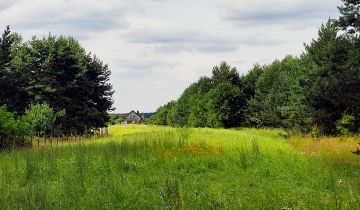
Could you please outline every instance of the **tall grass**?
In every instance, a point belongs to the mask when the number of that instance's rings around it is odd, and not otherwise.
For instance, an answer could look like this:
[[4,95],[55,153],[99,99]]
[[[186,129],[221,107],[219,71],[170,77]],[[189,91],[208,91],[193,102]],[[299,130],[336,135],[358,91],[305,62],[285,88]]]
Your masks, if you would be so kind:
[[285,141],[277,135],[278,130],[264,130],[246,129],[242,130],[171,128],[151,126],[116,126],[109,129],[111,137],[104,139],[95,139],[72,143],[66,143],[56,147],[44,147],[27,150],[0,153],[0,209],[279,209],[283,208],[304,209],[360,209],[360,159],[356,156],[341,166],[338,161],[332,162],[324,155],[315,158],[302,152],[292,142]]

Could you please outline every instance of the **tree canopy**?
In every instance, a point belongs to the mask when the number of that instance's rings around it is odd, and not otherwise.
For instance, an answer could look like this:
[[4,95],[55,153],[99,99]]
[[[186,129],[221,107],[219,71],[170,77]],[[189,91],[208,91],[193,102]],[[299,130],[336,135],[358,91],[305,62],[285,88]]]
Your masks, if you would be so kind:
[[203,77],[186,89],[178,100],[171,102],[171,106],[163,106],[152,118],[151,122],[156,124],[164,113],[171,113],[168,121],[162,120],[162,124],[177,126],[212,127],[237,127],[241,126],[256,127],[281,127],[290,132],[296,132],[305,133],[315,129],[324,134],[340,134],[360,131],[360,39],[359,35],[360,25],[360,0],[343,0],[343,4],[339,8],[341,15],[338,20],[329,20],[319,28],[318,38],[312,40],[309,44],[305,44],[305,51],[300,57],[288,56],[282,59],[263,66],[256,64],[247,74],[240,76],[235,68],[224,62],[214,67],[210,78]]
[[0,39],[0,105],[5,105],[10,112],[14,112],[16,116],[23,115],[31,104],[47,104],[54,113],[58,113],[64,111],[65,115],[56,120],[54,125],[60,133],[67,135],[74,134],[81,134],[85,133],[91,129],[106,126],[109,119],[107,111],[112,110],[112,87],[109,81],[110,71],[107,65],[94,55],[88,52],[82,47],[78,41],[71,37],[49,35],[42,38],[33,37],[29,42],[22,42],[19,35],[11,32],[8,26]]

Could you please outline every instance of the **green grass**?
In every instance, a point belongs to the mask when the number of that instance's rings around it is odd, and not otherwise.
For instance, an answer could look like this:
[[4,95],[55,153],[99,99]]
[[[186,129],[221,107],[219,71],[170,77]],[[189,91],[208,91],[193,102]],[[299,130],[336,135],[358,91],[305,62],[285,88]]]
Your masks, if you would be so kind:
[[111,137],[104,139],[94,139],[62,144],[56,147],[43,147],[20,151],[0,153],[0,209],[209,209],[279,209],[283,208],[304,209],[360,209],[360,157],[351,155],[351,161],[340,162],[343,158],[329,160],[329,154],[309,155],[301,151],[290,142],[284,140],[278,136],[278,130],[260,130],[250,129],[236,130],[171,128],[146,126],[115,126],[110,128]]

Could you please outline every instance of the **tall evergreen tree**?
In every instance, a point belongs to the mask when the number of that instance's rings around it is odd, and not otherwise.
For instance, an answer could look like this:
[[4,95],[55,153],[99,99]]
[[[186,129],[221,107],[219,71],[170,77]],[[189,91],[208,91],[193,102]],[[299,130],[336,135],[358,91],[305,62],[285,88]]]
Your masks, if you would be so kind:
[[9,99],[11,96],[11,90],[13,87],[9,78],[11,74],[11,70],[10,68],[12,57],[11,48],[13,44],[13,40],[9,26],[7,26],[5,30],[0,39],[0,91],[0,106],[4,105],[11,106],[11,103],[9,103]]
[[265,66],[261,66],[257,64],[246,74],[241,77],[242,88],[246,97],[247,100],[252,99],[250,98],[254,97],[256,89],[256,83],[260,76],[263,74]]
[[16,71],[14,59],[21,41],[21,37],[17,34],[11,33],[9,25],[5,30],[0,39],[0,102],[0,106],[5,105],[9,111],[19,114],[23,113],[28,103],[28,96],[26,88],[26,81],[28,77],[27,75],[20,72]]
[[308,81],[304,86],[306,89],[306,98],[309,104],[314,110],[313,116],[315,124],[317,124],[324,133],[336,133],[336,122],[340,119],[343,114],[351,114],[355,113],[359,104],[359,99],[360,73],[357,61],[352,64],[348,61],[353,60],[354,50],[352,41],[345,35],[339,35],[335,23],[330,21],[319,29],[319,38],[311,42],[306,48],[308,56],[315,64],[314,70],[310,72]]
[[2,73],[9,71],[10,65],[11,60],[12,58],[11,48],[14,42],[14,40],[11,34],[10,28],[8,25],[5,30],[0,39],[0,69]]
[[341,14],[341,15],[338,21],[337,20],[338,25],[341,29],[346,31],[351,34],[356,34],[354,33],[360,32],[360,0],[342,0],[343,4],[342,6],[338,7]]
[[50,35],[41,39],[33,38],[30,42],[23,45],[17,54],[16,61],[17,72],[23,72],[29,76],[27,90],[30,97],[30,101],[34,103],[47,103],[56,111],[65,110],[66,114],[59,122],[64,132],[75,134],[76,133],[81,134],[89,129],[104,126],[108,120],[107,110],[111,110],[112,105],[112,101],[111,97],[113,93],[112,86],[108,83],[110,74],[108,67],[102,63],[99,59],[86,52],[74,38],[61,36],[57,37]]

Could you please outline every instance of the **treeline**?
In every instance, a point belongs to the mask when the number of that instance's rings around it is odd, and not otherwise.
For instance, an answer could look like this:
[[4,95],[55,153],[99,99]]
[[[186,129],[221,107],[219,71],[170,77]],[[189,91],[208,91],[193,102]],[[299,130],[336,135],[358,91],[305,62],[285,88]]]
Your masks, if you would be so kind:
[[112,125],[121,124],[123,122],[125,115],[126,114],[109,114],[110,118],[109,119],[109,124]]
[[[10,130],[8,121],[24,124],[22,118],[32,109],[34,118],[43,118],[47,116],[52,119],[47,120],[54,121],[52,127],[46,126],[42,130],[48,135],[80,135],[94,128],[105,126],[109,118],[107,111],[112,109],[112,87],[109,82],[110,71],[106,65],[94,55],[88,52],[80,45],[78,41],[70,37],[48,35],[42,38],[33,37],[30,41],[24,42],[19,34],[11,32],[8,26],[0,39],[0,100],[1,112],[9,113],[0,117],[0,139],[7,139],[11,137],[25,135],[25,131],[12,134],[8,134]],[[27,120],[29,125],[34,127],[35,122],[29,121],[29,116]]]
[[282,60],[277,60],[267,66],[256,65],[245,75],[239,75],[238,71],[224,62],[213,68],[211,77],[203,77],[186,89],[179,99],[171,102],[159,108],[154,116],[148,122],[161,125],[201,127],[222,127],[227,128],[243,126],[250,127],[270,127],[283,128],[291,132],[297,132],[306,133],[311,132],[315,135],[326,134],[347,134],[359,131],[360,125],[360,39],[359,35],[360,29],[360,1],[343,0],[344,5],[338,8],[342,15],[338,20],[330,20],[321,26],[317,38],[306,44],[304,53],[298,57],[288,56]]

